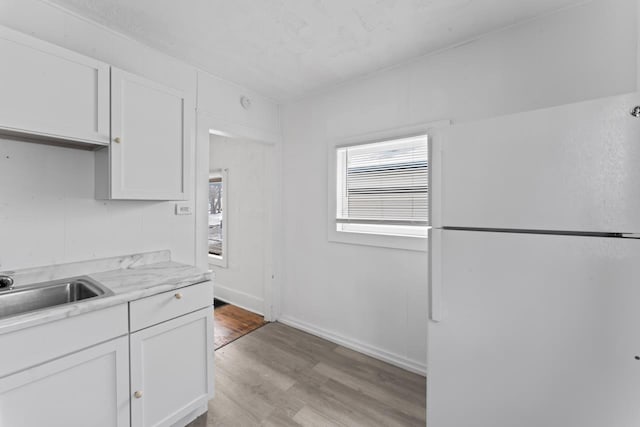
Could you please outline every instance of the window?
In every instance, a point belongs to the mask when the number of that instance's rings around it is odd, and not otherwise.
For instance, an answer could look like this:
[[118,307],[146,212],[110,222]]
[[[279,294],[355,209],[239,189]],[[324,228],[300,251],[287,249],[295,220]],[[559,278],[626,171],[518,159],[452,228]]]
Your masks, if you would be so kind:
[[210,173],[209,184],[208,227],[208,252],[211,260],[218,265],[225,266],[219,262],[226,261],[226,243],[227,235],[226,218],[224,218],[224,210],[226,206],[226,191],[225,187],[227,183],[226,174],[226,170],[215,171]]
[[339,232],[361,233],[422,238],[427,237],[428,216],[428,144],[426,135],[335,148],[336,149],[336,198],[335,229]]

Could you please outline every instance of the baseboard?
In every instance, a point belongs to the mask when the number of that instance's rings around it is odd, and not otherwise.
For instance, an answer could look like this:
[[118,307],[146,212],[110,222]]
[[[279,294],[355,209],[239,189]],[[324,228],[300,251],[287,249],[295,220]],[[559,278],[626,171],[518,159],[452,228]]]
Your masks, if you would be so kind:
[[193,427],[206,425],[206,420],[208,409],[208,405],[204,403],[204,405],[195,409],[180,420],[173,424],[174,427],[177,426]]
[[278,318],[277,321],[286,325],[306,332],[343,346],[350,349],[364,354],[425,377],[427,369],[426,365],[396,354],[378,348],[315,326],[285,315]]
[[214,296],[215,298],[242,308],[244,309],[260,315],[264,315],[263,309],[264,305],[264,300],[249,294],[229,288],[214,281]]

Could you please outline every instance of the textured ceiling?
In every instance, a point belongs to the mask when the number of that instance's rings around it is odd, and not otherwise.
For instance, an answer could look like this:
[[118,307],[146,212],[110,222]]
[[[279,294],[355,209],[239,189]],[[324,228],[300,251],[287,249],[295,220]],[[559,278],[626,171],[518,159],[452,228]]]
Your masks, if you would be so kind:
[[248,87],[274,99],[282,101],[417,57],[472,38],[487,32],[570,5],[585,1],[575,0],[45,0],[104,25],[220,77]]

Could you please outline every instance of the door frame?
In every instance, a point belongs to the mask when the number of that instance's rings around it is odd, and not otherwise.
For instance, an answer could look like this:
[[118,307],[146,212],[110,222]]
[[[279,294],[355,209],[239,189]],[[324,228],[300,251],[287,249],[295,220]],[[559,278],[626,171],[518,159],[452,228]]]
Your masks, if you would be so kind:
[[280,290],[282,266],[283,229],[282,214],[282,187],[281,183],[282,171],[282,135],[260,129],[228,122],[206,111],[198,110],[196,116],[196,146],[195,151],[196,167],[194,191],[195,211],[195,254],[196,266],[209,270],[207,251],[208,243],[207,235],[208,225],[208,194],[210,139],[211,133],[229,137],[246,139],[271,146],[273,150],[272,161],[273,180],[272,184],[273,192],[273,202],[271,208],[271,214],[269,219],[271,232],[267,237],[267,242],[263,256],[265,268],[263,279],[263,313],[265,321],[274,321],[278,319],[280,312]]

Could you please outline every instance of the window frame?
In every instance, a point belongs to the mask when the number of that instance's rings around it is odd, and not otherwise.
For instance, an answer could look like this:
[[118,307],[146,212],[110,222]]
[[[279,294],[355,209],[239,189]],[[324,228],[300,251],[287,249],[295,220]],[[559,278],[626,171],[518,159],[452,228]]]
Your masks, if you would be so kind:
[[[327,227],[328,241],[338,243],[372,246],[426,252],[428,248],[428,237],[403,236],[396,235],[338,231],[336,227],[337,211],[337,149],[346,147],[412,137],[423,135],[427,135],[430,152],[433,129],[448,126],[452,123],[446,119],[442,121],[433,122],[412,126],[392,129],[329,141],[327,146],[328,152],[328,181],[327,194],[328,204]],[[431,166],[428,172],[431,176]]]
[[[222,197],[223,215],[222,230],[223,239],[222,244],[222,255],[220,256],[212,254],[208,252],[208,245],[207,248],[207,258],[209,264],[224,268],[227,268],[228,264],[228,219],[224,216],[228,209],[228,169],[218,169],[210,171],[207,185],[209,185],[211,179],[220,178],[223,186]],[[207,228],[208,226],[208,218],[207,220]]]

